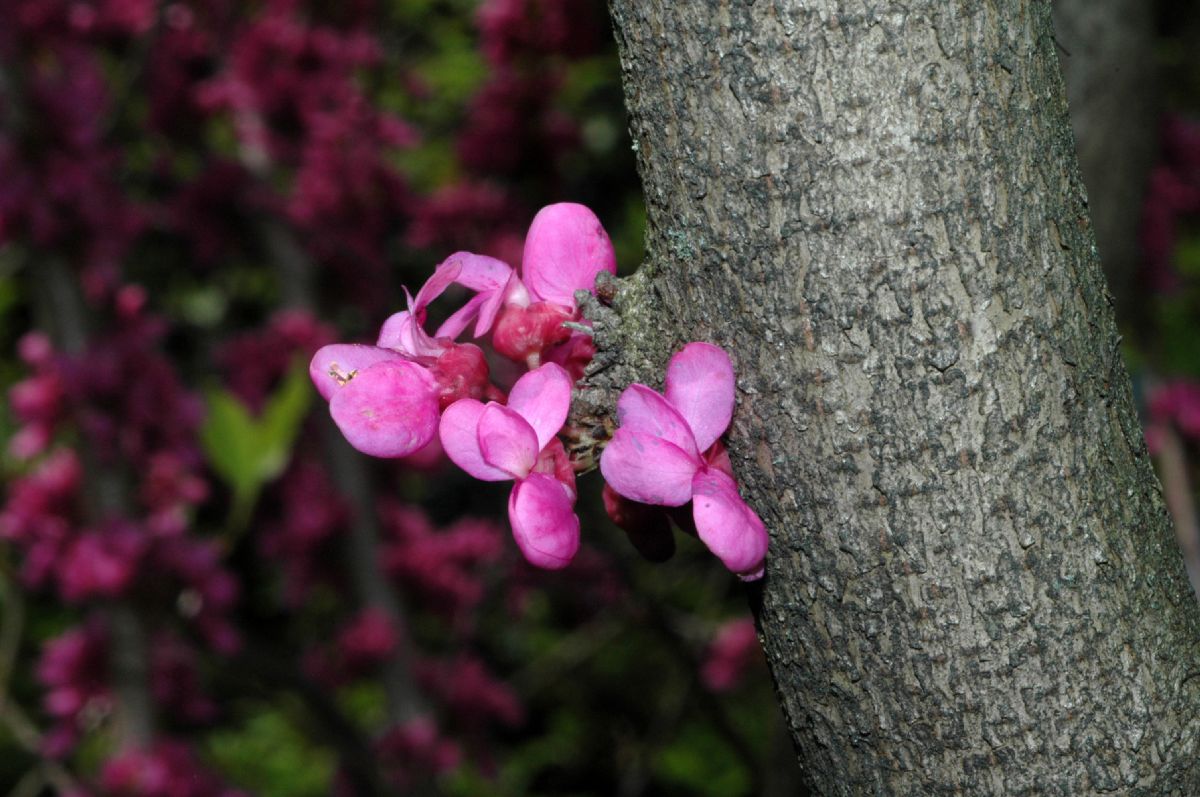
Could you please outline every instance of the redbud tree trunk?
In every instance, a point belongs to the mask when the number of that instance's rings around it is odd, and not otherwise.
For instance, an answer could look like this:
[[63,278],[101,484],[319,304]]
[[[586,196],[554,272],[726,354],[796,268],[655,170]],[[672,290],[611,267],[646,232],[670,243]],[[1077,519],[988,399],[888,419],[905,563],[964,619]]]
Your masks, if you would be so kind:
[[657,384],[669,353],[687,340],[711,340],[729,349],[739,369],[739,402],[729,441],[743,492],[771,529],[771,547],[758,612],[762,639],[805,775],[816,794],[1200,795],[1200,623],[1138,425],[1080,183],[1047,3],[830,0],[612,0],[632,128],[649,210],[648,256],[639,275],[621,285],[610,310],[593,305],[601,351],[588,393],[600,415],[630,378]]

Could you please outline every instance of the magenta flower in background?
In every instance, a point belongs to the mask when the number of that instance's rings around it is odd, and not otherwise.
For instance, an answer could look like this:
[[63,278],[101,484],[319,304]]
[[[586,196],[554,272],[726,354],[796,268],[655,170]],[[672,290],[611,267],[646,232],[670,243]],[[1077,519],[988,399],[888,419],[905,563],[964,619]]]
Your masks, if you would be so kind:
[[664,396],[641,384],[632,384],[622,394],[617,405],[619,428],[601,456],[600,469],[609,486],[622,497],[641,503],[675,508],[690,503],[698,537],[729,569],[747,581],[761,578],[768,540],[763,523],[741,498],[719,439],[730,423],[734,406],[734,370],[726,352],[708,343],[691,343],[670,359],[666,376]]
[[574,477],[561,443],[555,437],[567,418],[573,381],[562,367],[549,362],[521,377],[513,386],[506,405],[464,398],[447,408],[440,421],[440,439],[449,458],[470,475],[485,481],[516,481],[509,500],[509,517],[515,540],[528,562],[541,568],[558,569],[566,566],[578,550],[580,521],[573,511],[576,498]]

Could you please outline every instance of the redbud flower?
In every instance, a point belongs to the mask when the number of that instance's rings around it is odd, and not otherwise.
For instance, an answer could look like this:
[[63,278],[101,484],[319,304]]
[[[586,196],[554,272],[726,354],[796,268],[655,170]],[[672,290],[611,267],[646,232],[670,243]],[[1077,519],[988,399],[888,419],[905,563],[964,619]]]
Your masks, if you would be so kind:
[[745,580],[761,578],[768,540],[764,524],[741,498],[718,441],[731,421],[734,404],[734,371],[726,352],[708,343],[690,343],[672,358],[666,373],[665,396],[641,384],[630,385],[622,394],[617,405],[619,428],[601,456],[600,470],[610,487],[621,496],[645,504],[674,507],[690,503],[698,537],[728,568]]
[[[403,457],[423,449],[436,434],[439,411],[462,397],[481,398],[495,391],[488,385],[488,369],[482,350],[470,344],[457,344],[442,335],[430,337],[423,329],[427,306],[453,282],[462,279],[473,285],[489,285],[494,269],[489,257],[469,256],[476,259],[464,269],[462,259],[444,262],[413,299],[409,297],[409,309],[395,314],[385,321],[375,346],[360,344],[332,344],[319,349],[310,363],[310,375],[320,394],[330,402],[330,413],[350,444],[364,453],[381,457]],[[482,302],[472,309],[488,311]]]
[[485,481],[516,480],[509,502],[509,518],[518,547],[532,565],[549,569],[565,568],[578,549],[580,522],[573,509],[576,498],[574,477],[561,443],[555,436],[567,418],[573,381],[564,369],[550,362],[524,375],[512,386],[507,406],[492,402],[486,404],[466,398],[448,407],[440,421],[440,439],[449,458],[470,475]]

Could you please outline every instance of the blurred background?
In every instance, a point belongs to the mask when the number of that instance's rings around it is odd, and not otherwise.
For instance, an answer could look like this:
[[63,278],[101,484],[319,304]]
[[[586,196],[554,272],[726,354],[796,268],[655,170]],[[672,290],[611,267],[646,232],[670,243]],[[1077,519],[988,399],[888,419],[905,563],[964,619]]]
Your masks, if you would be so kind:
[[[592,206],[613,238],[623,274],[640,262],[645,215],[625,124],[614,44],[602,0],[263,0],[0,0],[0,361],[3,494],[0,500],[0,795],[195,797],[214,795],[796,795],[799,776],[754,633],[744,587],[695,541],[680,537],[678,555],[664,566],[645,563],[602,512],[597,479],[581,479],[584,546],[571,568],[554,574],[525,565],[504,523],[506,487],[468,480],[433,449],[396,462],[370,459],[347,448],[307,377],[314,349],[331,341],[367,341],[448,253],[466,248],[519,264],[525,228],[539,206],[568,199]],[[1200,559],[1195,503],[1200,419],[1200,13],[1193,3],[1060,0],[1055,18],[1085,178],[1151,448],[1193,573]]]

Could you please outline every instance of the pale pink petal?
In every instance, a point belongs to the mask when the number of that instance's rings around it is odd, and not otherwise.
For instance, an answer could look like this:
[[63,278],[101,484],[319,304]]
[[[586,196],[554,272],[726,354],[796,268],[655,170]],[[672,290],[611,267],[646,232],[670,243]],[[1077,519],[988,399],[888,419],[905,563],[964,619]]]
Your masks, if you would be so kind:
[[693,476],[701,466],[697,457],[690,455],[671,443],[653,435],[620,427],[601,455],[600,469],[606,482],[618,493],[627,498],[644,503],[665,506],[681,506],[691,499]]
[[566,420],[569,410],[573,383],[568,373],[559,364],[547,363],[523,375],[513,386],[509,394],[507,406],[524,418],[535,431],[539,450],[555,437]]
[[330,404],[331,415],[351,445],[364,453],[381,457],[402,457],[417,451],[428,443],[436,432],[438,421],[437,387],[424,368],[405,360],[395,359],[373,365],[361,371],[332,396]]
[[504,471],[512,478],[525,478],[536,462],[540,448],[535,431],[521,415],[509,408],[490,402],[479,416],[477,431],[480,450],[485,464]]
[[505,481],[513,478],[510,474],[485,462],[479,441],[478,429],[479,419],[485,409],[485,405],[475,399],[462,399],[449,406],[442,414],[439,429],[441,444],[448,458],[471,476],[484,481]]
[[644,385],[634,383],[624,390],[617,403],[617,419],[620,427],[664,439],[690,455],[698,458],[699,452],[694,435],[688,424],[678,411],[661,395]]
[[541,473],[533,473],[528,478],[518,481],[514,487],[509,499],[509,517],[515,541],[529,563],[544,569],[561,569],[569,563],[579,548],[580,521],[573,511],[574,500],[563,485],[554,477]]
[[722,472],[711,468],[697,472],[693,481],[693,513],[699,538],[732,571],[747,581],[761,577],[768,546],[768,537],[765,527],[754,511],[741,499],[734,479]]
[[458,264],[459,270],[453,281],[476,292],[491,292],[503,288],[514,271],[509,265],[498,259],[468,252],[457,252],[447,258],[444,264]]
[[412,357],[438,357],[447,347],[433,339],[424,331],[411,312],[401,311],[390,316],[382,325],[376,346],[393,350]]
[[728,428],[734,408],[735,377],[732,363],[724,350],[711,344],[698,342],[689,344],[671,358],[666,374],[664,396],[680,413],[690,426],[700,452],[708,449]]
[[585,206],[573,203],[559,203],[542,208],[533,220],[526,237],[522,267],[523,280],[535,300],[549,301],[571,308],[575,307],[574,291],[582,289],[593,290],[597,274],[604,270],[616,274],[615,254],[609,237],[595,214]]
[[344,385],[356,376],[358,372],[380,362],[401,359],[396,351],[362,344],[331,344],[323,347],[317,351],[310,362],[309,371],[310,377],[321,396],[328,400]]

